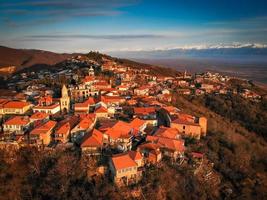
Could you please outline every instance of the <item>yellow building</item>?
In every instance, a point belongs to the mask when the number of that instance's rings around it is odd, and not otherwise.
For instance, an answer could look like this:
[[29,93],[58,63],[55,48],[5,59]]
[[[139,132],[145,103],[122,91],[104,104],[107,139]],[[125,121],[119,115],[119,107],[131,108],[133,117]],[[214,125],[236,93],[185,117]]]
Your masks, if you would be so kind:
[[177,119],[172,122],[171,123],[171,128],[175,128],[183,135],[187,137],[192,137],[198,139],[200,139],[201,136],[205,136],[207,132],[207,119],[204,117],[200,117],[197,124],[197,122],[186,121],[188,120]]
[[20,115],[24,114],[31,108],[31,104],[26,102],[14,101],[6,101],[4,102],[3,102],[0,108],[0,114],[16,114]]

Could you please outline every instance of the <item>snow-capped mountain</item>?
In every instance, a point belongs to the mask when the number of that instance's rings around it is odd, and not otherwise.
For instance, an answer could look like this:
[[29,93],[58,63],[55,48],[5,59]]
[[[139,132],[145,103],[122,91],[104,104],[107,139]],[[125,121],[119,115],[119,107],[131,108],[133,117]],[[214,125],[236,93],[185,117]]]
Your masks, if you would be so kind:
[[182,46],[175,47],[159,48],[148,50],[136,50],[109,52],[111,55],[120,57],[131,58],[167,58],[190,57],[197,57],[212,58],[216,57],[221,58],[233,58],[237,57],[239,58],[243,56],[248,57],[246,58],[252,57],[257,58],[255,57],[267,58],[267,44],[251,43],[232,43],[230,44],[213,44],[205,45],[207,44]]

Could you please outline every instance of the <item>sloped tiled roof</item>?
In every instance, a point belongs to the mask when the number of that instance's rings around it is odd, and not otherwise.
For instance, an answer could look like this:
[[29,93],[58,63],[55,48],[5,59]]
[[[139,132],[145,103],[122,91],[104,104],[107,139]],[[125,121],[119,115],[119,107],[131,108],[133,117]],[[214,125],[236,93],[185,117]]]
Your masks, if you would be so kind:
[[138,118],[135,118],[134,120],[130,122],[130,126],[133,128],[138,129],[147,122],[145,122],[145,121]]
[[25,107],[25,106],[29,106],[30,104],[26,102],[14,101],[10,101],[6,103],[6,105],[5,103],[3,107],[6,108],[14,108],[21,109]]
[[130,157],[128,153],[126,153],[122,154],[116,155],[112,157],[112,162],[116,170],[119,170],[131,167],[137,167],[137,163]]
[[6,125],[27,125],[29,122],[29,118],[25,116],[15,116],[11,118],[4,123]]
[[121,138],[126,138],[130,137],[130,135],[132,128],[128,123],[122,121],[118,121],[113,127],[108,129],[106,132],[106,134],[110,137],[114,139]]
[[151,142],[155,142],[153,143],[160,145],[160,147],[167,148],[167,149],[176,151],[183,152],[185,151],[184,142],[184,140],[178,139],[180,140],[175,139],[171,139],[162,137],[152,136],[147,136],[146,140]]
[[56,126],[57,122],[50,120],[41,125],[33,129],[30,133],[31,134],[44,134],[51,130],[52,129]]
[[37,120],[41,120],[46,118],[50,115],[49,114],[41,112],[37,112],[35,113],[32,115],[31,115],[30,119]]
[[103,136],[102,132],[98,131],[100,130],[94,129],[91,134],[87,137],[85,135],[85,139],[84,139],[81,144],[81,148],[86,147],[101,147],[103,144]]
[[155,133],[154,135],[156,136],[169,138],[170,139],[176,139],[176,138],[179,133],[177,129],[173,128],[165,127],[160,127]]

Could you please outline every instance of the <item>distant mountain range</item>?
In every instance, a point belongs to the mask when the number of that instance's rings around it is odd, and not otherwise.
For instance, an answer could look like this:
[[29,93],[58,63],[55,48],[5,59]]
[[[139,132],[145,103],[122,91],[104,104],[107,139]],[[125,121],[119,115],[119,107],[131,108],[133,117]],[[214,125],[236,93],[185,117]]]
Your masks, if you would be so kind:
[[57,63],[61,62],[73,56],[73,54],[60,54],[47,51],[37,50],[19,49],[15,49],[2,46],[0,46],[0,68],[4,68],[10,66],[15,66],[16,68],[16,72],[19,68],[20,69],[27,67],[30,67],[36,65],[53,65]]
[[266,61],[267,55],[267,45],[261,44],[234,44],[230,45],[221,44],[217,45],[209,45],[189,46],[173,48],[159,49],[151,50],[129,51],[125,51],[109,52],[110,55],[119,57],[128,58],[140,58],[145,59],[178,58],[217,58],[234,59],[259,60]]

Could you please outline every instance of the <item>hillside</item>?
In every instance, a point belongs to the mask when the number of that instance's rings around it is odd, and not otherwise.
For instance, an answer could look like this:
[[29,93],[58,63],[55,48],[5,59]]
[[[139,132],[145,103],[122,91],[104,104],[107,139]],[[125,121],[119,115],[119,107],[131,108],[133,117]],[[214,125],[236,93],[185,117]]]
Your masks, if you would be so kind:
[[[53,65],[57,63],[61,62],[73,56],[73,54],[60,54],[47,51],[37,50],[16,49],[0,46],[0,69],[1,69],[0,73],[5,74],[9,74],[27,67],[31,67],[31,66],[39,64],[46,65]],[[15,69],[14,67],[10,68],[9,66],[15,66]]]

